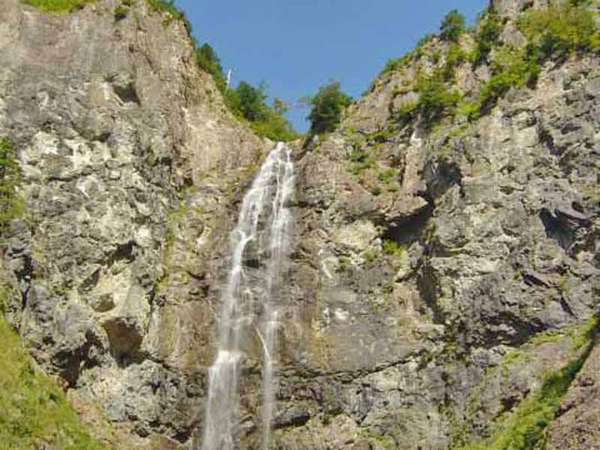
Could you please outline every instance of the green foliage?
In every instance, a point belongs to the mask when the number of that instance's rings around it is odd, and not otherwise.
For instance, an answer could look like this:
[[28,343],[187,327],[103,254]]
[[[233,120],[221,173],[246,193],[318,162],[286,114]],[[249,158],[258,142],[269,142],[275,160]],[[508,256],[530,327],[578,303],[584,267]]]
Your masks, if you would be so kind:
[[373,157],[362,147],[358,144],[354,144],[351,152],[350,153],[349,158],[352,163],[351,168],[351,173],[358,176],[365,171],[375,166],[375,161]]
[[457,43],[452,43],[448,48],[446,56],[446,60],[443,68],[442,69],[442,75],[445,81],[450,81],[454,79],[456,67],[466,61],[467,57],[466,53],[462,50],[461,46]]
[[226,89],[226,83],[221,63],[219,58],[212,46],[211,47],[207,42],[195,50],[196,62],[200,68],[212,76],[219,90],[223,93]]
[[274,109],[268,108],[266,114],[263,119],[255,122],[251,122],[251,126],[258,135],[263,136],[276,141],[290,141],[298,138],[299,134],[294,129],[290,122],[281,113],[277,113]]
[[[379,257],[379,253],[375,249],[371,248],[369,248],[362,253],[362,256],[367,264],[370,265],[375,262],[378,258]],[[373,195],[377,195],[379,194],[375,194]]]
[[398,257],[402,257],[407,251],[406,246],[393,240],[389,239],[385,239],[383,242],[383,250],[386,255]]
[[265,100],[267,99],[266,90],[266,86],[261,84],[258,88],[255,87],[246,82],[242,81],[239,84],[236,90],[237,101],[236,106],[243,117],[251,122],[264,120],[266,117],[266,107]]
[[146,0],[151,7],[156,11],[161,12],[165,12],[169,14],[174,18],[179,19],[184,19],[185,15],[183,11],[178,8],[175,3],[175,0]]
[[423,47],[434,39],[434,38],[438,36],[434,33],[428,33],[422,37],[417,43],[416,48],[419,49]]
[[497,100],[507,92],[512,87],[522,87],[536,83],[541,68],[539,63],[534,59],[528,57],[525,49],[516,49],[509,47],[504,47],[498,51],[493,64],[493,75],[480,92],[479,104],[483,111],[488,109],[495,104]]
[[129,8],[123,4],[122,4],[120,5],[119,5],[115,8],[114,13],[115,21],[119,21],[124,19],[128,16]]
[[266,85],[262,84],[257,88],[242,80],[236,89],[228,89],[225,94],[226,103],[231,111],[240,118],[248,121],[255,132],[260,135],[273,140],[282,141],[289,141],[297,138],[298,135],[284,115],[287,110],[287,106],[281,99],[275,99],[271,107],[266,102],[267,97],[266,90]]
[[519,22],[519,28],[527,38],[534,57],[541,60],[553,57],[567,57],[574,53],[596,52],[600,51],[600,35],[596,26],[594,13],[582,2],[564,2],[544,9],[534,9],[525,13]]
[[[462,450],[531,450],[538,449],[543,442],[545,428],[554,420],[559,409],[561,401],[575,377],[582,367],[594,346],[593,336],[591,332],[586,335],[587,341],[587,347],[576,360],[572,361],[560,370],[548,373],[545,377],[541,388],[536,392],[521,402],[517,409],[508,416],[488,441],[484,443],[472,444],[462,448]],[[597,329],[597,321],[595,321],[593,329]]]
[[415,101],[408,101],[403,103],[402,103],[398,109],[394,111],[394,116],[400,127],[404,126],[416,117],[419,107],[419,102]]
[[445,17],[441,25],[440,30],[440,34],[443,39],[450,41],[457,42],[461,35],[466,31],[465,18],[458,10],[454,9],[449,12]]
[[436,73],[431,76],[422,78],[417,81],[417,90],[419,93],[419,99],[417,108],[421,116],[422,124],[425,128],[429,128],[438,121],[445,115],[452,115],[461,97],[459,92],[451,88],[445,83],[439,73]]
[[[108,448],[95,440],[85,431],[76,414],[57,385],[39,371],[23,347],[17,334],[13,331],[0,312],[0,385],[0,440],[3,449],[59,448],[69,450],[100,450]],[[4,288],[0,293],[3,301],[6,296],[6,292]]]
[[278,141],[289,141],[299,137],[290,123],[285,117],[288,107],[281,99],[274,99],[272,107],[266,103],[267,97],[265,83],[255,87],[244,81],[240,82],[237,88],[227,88],[223,69],[219,57],[213,48],[207,43],[196,49],[196,61],[199,67],[212,76],[218,88],[224,95],[226,104],[231,112],[239,118],[248,121],[255,132],[261,136]]
[[396,169],[392,168],[388,168],[378,173],[378,180],[384,184],[389,184],[393,181],[398,177],[398,172]]
[[310,99],[312,109],[308,117],[311,122],[311,134],[319,134],[333,131],[340,122],[342,113],[345,108],[350,105],[352,100],[350,96],[341,91],[339,82],[333,81],[321,87],[315,96]]
[[490,7],[486,13],[481,19],[477,33],[475,37],[476,45],[472,58],[473,62],[477,65],[486,62],[492,49],[498,45],[499,40],[504,24],[494,8]]
[[15,150],[9,139],[5,138],[0,138],[0,234],[6,232],[12,220],[22,215],[24,210],[24,205],[22,200],[18,195],[17,190],[21,180],[21,173]]
[[94,2],[96,0],[21,0],[25,3],[38,8],[44,11],[54,13],[66,13],[74,11],[83,8],[86,4]]

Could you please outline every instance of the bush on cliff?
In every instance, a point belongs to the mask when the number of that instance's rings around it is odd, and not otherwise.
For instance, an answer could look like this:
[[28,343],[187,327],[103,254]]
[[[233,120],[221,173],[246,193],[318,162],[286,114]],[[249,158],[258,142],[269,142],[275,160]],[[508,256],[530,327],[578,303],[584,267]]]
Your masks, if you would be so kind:
[[441,37],[446,40],[454,42],[457,42],[460,37],[466,30],[466,23],[465,18],[458,10],[454,9],[449,12],[445,17],[440,27]]
[[534,9],[525,13],[519,22],[519,28],[528,39],[530,51],[533,57],[542,60],[554,57],[567,57],[572,54],[577,53],[596,52],[600,51],[600,34],[597,27],[595,13],[583,2],[565,2],[558,5],[554,5],[541,9]]
[[318,134],[333,131],[340,122],[343,110],[352,103],[351,97],[344,93],[340,87],[340,83],[336,81],[332,81],[318,89],[317,94],[310,99],[312,109],[308,117],[311,124],[311,134]]

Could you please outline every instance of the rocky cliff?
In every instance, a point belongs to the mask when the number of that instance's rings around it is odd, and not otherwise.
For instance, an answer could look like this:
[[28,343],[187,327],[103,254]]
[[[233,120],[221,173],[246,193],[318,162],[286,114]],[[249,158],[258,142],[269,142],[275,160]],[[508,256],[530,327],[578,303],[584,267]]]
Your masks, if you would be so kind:
[[0,11],[0,134],[9,136],[17,150],[22,170],[21,194],[26,200],[26,217],[14,223],[4,252],[5,268],[22,294],[8,303],[7,314],[41,366],[64,381],[67,388],[100,406],[110,421],[129,424],[139,438],[118,448],[149,445],[155,434],[185,443],[200,425],[212,310],[216,307],[219,269],[228,245],[222,243],[235,220],[235,200],[238,192],[250,179],[265,150],[271,147],[230,116],[211,78],[196,67],[192,42],[183,22],[141,1],[131,7],[126,18],[116,21],[114,12],[120,1],[102,0],[70,14],[50,15],[14,0],[5,0]]
[[[293,255],[286,277],[286,315],[280,331],[279,389],[275,428],[276,449],[355,449],[531,448],[543,441],[547,448],[598,449],[598,347],[594,347],[597,331],[600,213],[599,171],[600,133],[600,58],[592,51],[543,60],[535,83],[517,84],[477,114],[441,114],[432,126],[414,107],[423,96],[414,80],[448,69],[452,53],[472,51],[477,44],[476,31],[453,43],[436,37],[378,77],[368,93],[349,108],[337,132],[298,144]],[[212,80],[194,66],[191,42],[183,23],[139,0],[123,20],[114,20],[119,1],[101,0],[69,15],[51,16],[13,0],[6,0],[0,18],[0,133],[12,138],[23,173],[21,192],[26,201],[26,217],[13,223],[4,254],[4,268],[10,284],[21,292],[8,305],[7,314],[40,365],[61,380],[83,412],[98,406],[108,421],[125,428],[128,443],[105,439],[115,448],[193,448],[199,442],[206,391],[206,370],[214,357],[214,318],[227,261],[227,236],[235,222],[240,196],[269,145],[231,118]],[[244,368],[242,448],[255,448],[260,402],[260,350],[258,341]],[[492,63],[459,58],[451,64],[449,79],[466,99],[475,99],[493,77]],[[496,47],[527,44],[516,23],[525,7],[546,8],[547,2],[493,1],[501,25]]]

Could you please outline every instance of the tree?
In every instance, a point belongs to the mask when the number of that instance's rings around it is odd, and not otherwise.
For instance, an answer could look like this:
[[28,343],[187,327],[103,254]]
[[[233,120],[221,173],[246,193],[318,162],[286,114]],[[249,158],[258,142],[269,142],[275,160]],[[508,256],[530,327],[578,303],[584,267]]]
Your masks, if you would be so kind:
[[465,22],[465,18],[458,10],[454,9],[449,12],[445,17],[441,25],[440,29],[442,38],[450,41],[457,42],[460,36],[464,33],[466,29]]
[[237,88],[237,93],[239,100],[239,105],[240,111],[244,118],[250,121],[258,121],[266,119],[266,106],[265,101],[267,98],[265,91],[266,87],[262,84],[257,88],[242,80]]
[[311,123],[311,133],[316,134],[333,131],[340,121],[342,112],[352,101],[351,97],[341,91],[340,83],[336,81],[332,81],[326,85],[321,87],[315,96],[311,98],[310,102],[312,109],[308,117]]

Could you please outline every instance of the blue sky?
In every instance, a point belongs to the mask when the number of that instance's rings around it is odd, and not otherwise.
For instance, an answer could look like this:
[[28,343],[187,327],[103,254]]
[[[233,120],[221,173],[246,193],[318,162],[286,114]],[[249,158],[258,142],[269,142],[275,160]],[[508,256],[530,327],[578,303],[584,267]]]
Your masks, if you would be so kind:
[[[314,94],[319,86],[333,79],[340,81],[344,90],[354,97],[361,96],[388,59],[398,57],[412,49],[420,38],[428,32],[436,32],[444,15],[453,8],[460,10],[470,22],[487,6],[488,0],[238,0],[177,0],[177,4],[185,11],[194,28],[194,34],[200,43],[208,42],[215,48],[225,69],[233,68],[233,84],[245,80],[256,85],[263,81],[268,82],[269,94],[293,103],[303,96]],[[298,130],[305,132],[307,109],[294,108],[288,115]]]

